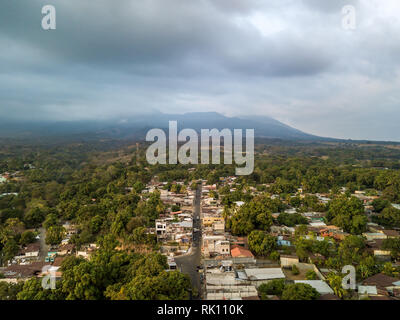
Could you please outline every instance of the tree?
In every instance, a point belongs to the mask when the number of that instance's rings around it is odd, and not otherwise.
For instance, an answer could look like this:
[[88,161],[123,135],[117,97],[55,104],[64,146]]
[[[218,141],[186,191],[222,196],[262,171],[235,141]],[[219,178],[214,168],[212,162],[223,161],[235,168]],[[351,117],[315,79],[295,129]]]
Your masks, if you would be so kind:
[[134,230],[133,229],[133,233],[130,238],[131,241],[136,244],[155,244],[156,242],[156,238],[152,235],[147,233],[147,229],[144,227],[139,227]]
[[307,224],[307,219],[298,213],[290,214],[283,212],[278,217],[278,222],[282,225],[288,226],[289,227],[293,227],[298,224]]
[[297,226],[295,230],[295,237],[297,237],[305,235],[308,233],[308,229],[307,225],[303,224],[298,226]]
[[365,240],[361,236],[351,235],[343,240],[340,244],[338,250],[338,257],[343,265],[349,264],[350,265],[358,264],[361,260],[364,251],[366,247]]
[[192,182],[190,186],[190,189],[194,191],[195,190],[197,189],[198,185],[198,183],[196,182]]
[[141,216],[137,217],[132,217],[127,224],[126,228],[129,233],[130,233],[135,229],[139,227],[146,226],[148,223],[146,218],[144,217]]
[[103,282],[107,278],[103,278],[104,273],[101,269],[101,266],[97,266],[91,262],[87,261],[82,261],[82,262],[63,272],[62,289],[61,289],[67,300],[97,300],[103,298],[103,290],[105,290]]
[[24,220],[27,226],[30,227],[35,228],[40,227],[41,224],[45,218],[45,212],[38,207],[34,207],[27,212],[24,217]]
[[59,292],[56,290],[47,290],[43,289],[41,282],[41,279],[37,278],[31,278],[25,282],[21,291],[17,293],[17,299],[20,300],[52,300],[57,299],[57,293]]
[[89,224],[89,228],[92,234],[98,234],[101,230],[104,220],[103,216],[97,215],[91,219]]
[[292,274],[294,275],[298,275],[300,272],[298,268],[294,263],[292,266]]
[[135,211],[136,216],[142,216],[147,218],[151,221],[155,221],[159,216],[160,214],[164,212],[165,208],[163,203],[160,198],[160,192],[156,191],[152,193],[151,193],[147,201],[140,201]]
[[364,213],[364,208],[363,204],[360,200],[355,197],[348,198],[343,195],[336,198],[329,203],[329,208],[326,216],[327,220],[336,225],[342,228],[347,232],[355,234],[360,234],[366,230],[367,219]]
[[266,283],[261,284],[258,288],[258,292],[261,297],[261,299],[265,300],[267,295],[272,295],[281,296],[285,286],[285,280],[283,279],[274,279]]
[[340,298],[343,298],[347,293],[347,291],[343,288],[342,283],[342,278],[339,274],[331,273],[327,275],[327,282],[334,292],[334,294]]
[[389,239],[385,239],[382,244],[382,248],[386,250],[390,250],[391,254],[391,256],[395,259],[397,259],[400,255],[400,238],[387,238]]
[[377,216],[373,216],[373,221],[374,221],[382,225],[390,227],[400,227],[400,210],[397,209],[391,206],[384,208],[381,213]]
[[24,246],[28,244],[33,243],[35,240],[35,234],[31,231],[26,231],[22,233],[21,236],[19,243]]
[[314,300],[318,298],[319,294],[311,285],[302,283],[294,283],[296,284],[291,284],[287,285],[283,291],[282,296],[282,300]]
[[360,234],[366,231],[366,227],[368,220],[366,216],[364,215],[355,215],[352,220],[351,223],[350,229],[350,233],[355,234]]
[[157,297],[158,299],[177,300],[185,300],[189,299],[189,290],[191,290],[191,284],[190,280],[188,276],[177,271],[173,271],[169,272],[163,271],[158,277],[160,281],[160,292]]
[[309,280],[317,280],[317,275],[314,270],[308,270],[306,273],[306,279]]
[[61,243],[65,236],[65,228],[64,228],[61,226],[51,226],[47,231],[46,236],[46,240],[45,238],[46,244],[53,245],[57,245]]
[[379,272],[377,267],[377,263],[374,257],[375,256],[371,256],[367,255],[366,256],[362,258],[358,266],[356,267],[357,273],[360,279],[365,279]]
[[391,205],[390,201],[389,201],[385,199],[380,198],[373,200],[372,204],[374,208],[374,211],[378,213],[382,212],[382,210]]
[[1,281],[0,284],[0,300],[17,300],[17,293],[22,290],[23,284],[24,284],[22,281],[14,284],[15,283],[9,283]]
[[57,215],[54,213],[52,213],[47,215],[45,221],[43,222],[43,226],[45,229],[49,229],[51,226],[55,226],[59,224],[59,221]]
[[311,241],[298,237],[295,242],[296,254],[299,258],[299,259],[303,261],[309,256],[309,252],[311,249]]
[[227,227],[230,228],[232,233],[236,235],[246,235],[255,229],[258,229],[268,231],[272,223],[272,217],[271,213],[273,209],[277,209],[279,205],[278,205],[276,201],[271,199],[264,195],[263,196],[259,196],[246,203],[238,208],[234,208],[229,210],[226,210],[227,214]]
[[382,272],[387,275],[391,277],[399,277],[400,273],[400,269],[393,266],[391,262],[386,262],[384,265]]
[[111,231],[113,234],[117,236],[121,236],[125,233],[125,229],[128,222],[131,217],[131,215],[126,211],[121,211],[117,213],[117,214],[113,220],[114,220],[111,225]]
[[248,239],[249,249],[257,255],[260,256],[267,256],[277,247],[276,238],[270,235],[269,235],[262,231],[258,230],[254,230],[249,234]]
[[13,239],[9,239],[5,244],[1,252],[3,257],[2,260],[3,262],[11,260],[18,252],[19,251],[19,247],[16,241],[12,238]]

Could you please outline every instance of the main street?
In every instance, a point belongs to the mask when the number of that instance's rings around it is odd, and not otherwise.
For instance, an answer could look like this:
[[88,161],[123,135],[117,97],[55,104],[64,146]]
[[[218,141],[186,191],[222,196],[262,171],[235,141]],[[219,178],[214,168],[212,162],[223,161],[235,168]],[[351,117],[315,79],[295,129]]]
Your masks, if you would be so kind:
[[174,257],[176,262],[181,271],[189,276],[191,280],[193,286],[199,293],[201,287],[200,274],[198,270],[197,266],[200,266],[201,260],[201,221],[200,217],[201,203],[201,185],[200,183],[196,191],[194,202],[193,227],[193,239],[191,251],[190,253],[179,257]]

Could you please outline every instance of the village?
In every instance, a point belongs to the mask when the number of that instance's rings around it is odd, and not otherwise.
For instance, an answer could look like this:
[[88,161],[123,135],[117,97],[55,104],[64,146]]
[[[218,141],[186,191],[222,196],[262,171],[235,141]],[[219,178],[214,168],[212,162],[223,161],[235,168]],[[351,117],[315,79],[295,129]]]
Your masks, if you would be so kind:
[[[190,186],[181,181],[161,182],[155,177],[141,190],[142,196],[156,192],[160,192],[160,198],[166,209],[155,221],[154,227],[147,228],[147,233],[156,236],[159,252],[167,257],[169,270],[178,270],[190,274],[198,297],[205,300],[238,300],[280,299],[276,294],[264,294],[260,288],[268,284],[308,284],[318,292],[318,300],[337,300],[341,298],[339,288],[333,288],[329,280],[329,275],[341,272],[324,266],[325,257],[317,253],[299,257],[296,253],[296,239],[299,228],[304,228],[302,239],[323,243],[340,243],[351,235],[337,226],[326,224],[325,212],[300,212],[287,201],[285,211],[271,213],[273,222],[267,235],[274,239],[274,253],[269,256],[261,256],[252,251],[248,236],[234,236],[227,227],[226,208],[218,191],[224,188],[231,193],[237,191],[236,176],[221,177],[218,184],[207,184],[206,180],[193,181]],[[98,244],[88,243],[78,248],[69,240],[78,232],[78,227],[66,220],[62,225],[66,235],[58,245],[48,245],[44,240],[46,236],[43,227],[32,231],[36,236],[33,242],[21,247],[17,255],[6,264],[0,271],[3,277],[0,281],[15,283],[35,277],[42,278],[50,275],[56,279],[62,279],[60,267],[65,257],[74,255],[88,260],[98,248]],[[388,300],[400,299],[400,277],[388,275],[381,272],[359,281],[355,279],[356,285],[352,299]],[[368,230],[360,235],[366,242],[368,254],[380,261],[391,264],[393,268],[399,268],[400,262],[392,259],[391,251],[383,248],[382,245],[386,239],[396,239],[400,237],[399,230],[385,228],[376,223],[368,222]],[[368,195],[362,191],[356,191],[352,196],[362,201],[365,213],[368,217],[375,214],[372,203],[379,195]],[[289,217],[295,215],[301,216],[301,224],[290,226],[280,223],[279,216]],[[321,205],[330,202],[329,194],[313,194]],[[235,212],[245,205],[245,201],[234,201],[230,207]],[[252,196],[264,194],[258,188],[250,187],[247,192]],[[300,187],[295,195],[303,199],[306,195]],[[3,181],[12,177],[8,174],[2,176]],[[276,199],[280,195],[271,195],[271,199]]]
[[[335,270],[319,267],[319,263],[324,257],[319,254],[309,256],[304,262],[295,253],[287,254],[287,252],[295,252],[294,247],[295,227],[291,227],[276,225],[271,226],[270,234],[276,239],[276,245],[280,254],[278,260],[273,260],[257,257],[249,249],[247,237],[234,236],[227,231],[225,225],[224,206],[218,198],[217,184],[207,185],[205,180],[201,180],[201,266],[196,266],[201,282],[201,297],[206,300],[223,300],[238,299],[259,300],[260,296],[258,288],[263,284],[276,280],[282,280],[286,283],[300,283],[309,284],[320,294],[319,299],[324,300],[339,300],[340,298],[328,284],[327,275]],[[156,222],[157,239],[163,244],[162,252],[169,256],[170,266],[176,267],[175,258],[184,255],[190,254],[194,231],[191,227],[193,222],[190,212],[190,204],[194,199],[194,190],[189,190],[186,195],[179,195],[172,193],[162,192],[163,201],[182,209],[175,212],[171,211],[164,217]],[[400,298],[400,278],[392,277],[379,273],[357,283],[355,298],[362,299],[383,300]],[[318,212],[304,212],[300,214],[306,219],[307,232],[306,239],[311,237],[317,241],[325,241],[340,242],[350,235],[335,225],[327,225],[324,221],[324,213]],[[391,252],[382,248],[383,240],[391,238],[400,238],[399,230],[386,229],[375,223],[368,223],[368,232],[363,233],[362,237],[366,240],[368,252],[379,260],[387,262],[391,262]],[[373,209],[371,202],[379,196],[366,196],[364,192],[357,191],[352,195],[363,202],[366,215],[373,215]],[[221,178],[220,186],[229,186],[234,189],[236,177]],[[329,202],[328,194],[316,194],[320,203],[325,204]],[[296,209],[290,207],[284,211],[289,215],[296,213]],[[244,201],[238,201],[234,203],[236,207],[244,206]],[[268,295],[268,299],[280,299],[276,296]],[[280,213],[275,213],[271,216],[277,219]],[[257,190],[252,187],[252,194],[258,194]],[[393,262],[394,267],[400,266],[400,262]],[[298,189],[299,196],[304,196],[303,191]],[[171,249],[171,240],[175,242]]]

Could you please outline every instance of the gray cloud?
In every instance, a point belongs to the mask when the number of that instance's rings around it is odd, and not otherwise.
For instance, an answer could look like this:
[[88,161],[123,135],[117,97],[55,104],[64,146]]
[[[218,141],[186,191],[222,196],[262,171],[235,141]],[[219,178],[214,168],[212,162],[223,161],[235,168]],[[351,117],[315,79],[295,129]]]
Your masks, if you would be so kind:
[[[310,133],[345,138],[400,139],[396,126],[400,117],[398,106],[400,100],[399,83],[400,24],[396,17],[400,6],[395,0],[347,1],[285,0],[264,1],[256,0],[201,0],[197,1],[177,0],[120,1],[58,0],[3,0],[0,5],[0,116],[4,118],[33,119],[96,119],[121,118],[153,110],[165,112],[218,111],[230,115],[250,114],[269,115]],[[57,10],[57,31],[43,31],[40,26],[42,5],[53,4]],[[342,5],[353,4],[357,11],[357,30],[349,31],[341,29]]]

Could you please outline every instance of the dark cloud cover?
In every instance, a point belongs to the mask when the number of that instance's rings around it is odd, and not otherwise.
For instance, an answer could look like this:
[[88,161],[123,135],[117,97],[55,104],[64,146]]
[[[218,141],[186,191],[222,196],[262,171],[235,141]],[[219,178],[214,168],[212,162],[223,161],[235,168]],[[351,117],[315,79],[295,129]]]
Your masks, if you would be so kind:
[[[331,137],[400,140],[400,133],[397,129],[400,118],[399,104],[400,98],[399,84],[400,23],[397,17],[400,12],[400,3],[395,0],[374,0],[366,1],[346,0],[330,1],[308,0],[197,0],[97,1],[83,0],[1,0],[0,5],[0,115],[3,119],[47,119],[61,120],[126,118],[140,113],[157,111],[179,113],[194,111],[216,111],[229,115],[269,115],[306,132]],[[41,29],[41,7],[49,3],[57,8],[57,30],[45,31]],[[342,28],[342,6],[351,4],[356,8],[357,20],[356,30],[349,31]]]

